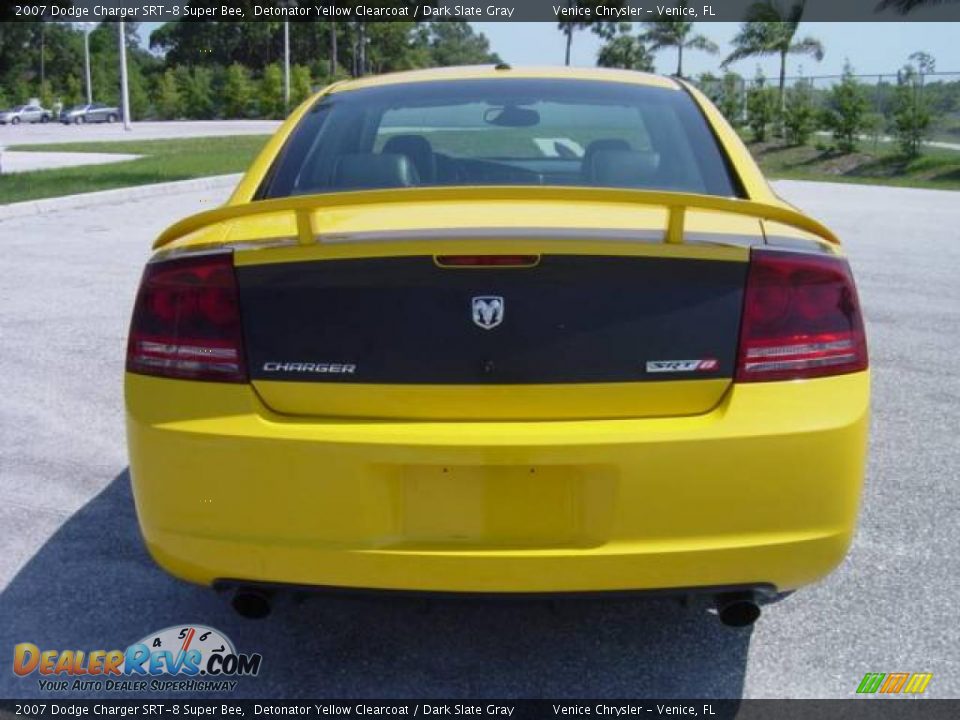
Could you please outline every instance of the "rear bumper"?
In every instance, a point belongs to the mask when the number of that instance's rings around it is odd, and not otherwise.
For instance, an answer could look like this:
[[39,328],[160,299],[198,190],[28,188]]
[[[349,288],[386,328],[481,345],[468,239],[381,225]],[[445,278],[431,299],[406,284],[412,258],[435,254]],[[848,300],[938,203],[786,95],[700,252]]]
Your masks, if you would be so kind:
[[805,381],[735,385],[713,411],[696,417],[542,422],[396,422],[282,417],[266,409],[249,386],[158,379],[126,375],[128,437],[134,493],[143,534],[154,558],[173,575],[205,585],[222,580],[413,591],[539,593],[768,585],[786,591],[822,578],[842,560],[854,531],[864,470],[869,390],[868,373]]

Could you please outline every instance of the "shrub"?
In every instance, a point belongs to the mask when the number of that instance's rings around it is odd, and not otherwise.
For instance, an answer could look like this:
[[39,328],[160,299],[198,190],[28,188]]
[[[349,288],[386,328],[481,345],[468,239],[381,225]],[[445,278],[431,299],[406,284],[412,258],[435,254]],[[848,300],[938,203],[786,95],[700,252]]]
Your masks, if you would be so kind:
[[182,105],[176,76],[173,69],[169,69],[159,77],[155,93],[154,105],[158,114],[161,119],[176,119],[182,116]]
[[932,121],[932,115],[925,100],[922,86],[917,82],[915,74],[908,72],[902,76],[895,95],[893,120],[895,134],[902,153],[909,158],[918,156]]
[[182,101],[183,111],[187,117],[195,119],[210,119],[214,114],[212,83],[213,75],[211,70],[204,66],[196,66],[188,70],[183,66],[178,73],[179,88]]
[[150,99],[147,90],[147,83],[139,66],[135,64],[131,63],[129,68],[128,77],[128,94],[130,106],[131,117],[134,119],[140,119],[148,115],[150,108]]
[[260,85],[259,102],[261,116],[271,118],[281,118],[285,116],[283,90],[283,75],[280,66],[276,63],[266,66]]
[[805,145],[815,129],[816,117],[812,96],[812,89],[809,81],[801,80],[786,92],[784,116],[783,120],[786,142],[795,145]]
[[40,105],[45,108],[49,108],[52,106],[54,99],[53,89],[49,80],[45,80],[40,84],[39,95]]
[[245,118],[249,116],[253,97],[253,89],[247,68],[239,63],[234,63],[226,70],[226,78],[223,88],[223,112],[227,118]]
[[728,121],[735,127],[743,125],[743,78],[735,72],[726,72],[722,79],[722,87],[719,108]]
[[291,69],[291,88],[290,109],[294,108],[307,99],[312,93],[312,82],[311,73],[309,67],[301,65],[294,65]]
[[823,124],[832,131],[839,151],[847,153],[855,150],[858,137],[865,129],[867,119],[868,103],[861,85],[855,79],[852,68],[849,63],[845,63],[842,81],[832,88],[828,100],[828,107],[823,116]]
[[746,104],[746,110],[747,116],[746,121],[752,132],[754,142],[762,142],[766,140],[768,127],[775,118],[776,98],[772,89],[766,86],[764,76],[759,71],[753,86],[747,91]]
[[885,116],[879,112],[868,112],[864,118],[864,127],[863,131],[866,136],[869,137],[872,143],[874,152],[877,151],[881,137],[884,133],[887,123]]

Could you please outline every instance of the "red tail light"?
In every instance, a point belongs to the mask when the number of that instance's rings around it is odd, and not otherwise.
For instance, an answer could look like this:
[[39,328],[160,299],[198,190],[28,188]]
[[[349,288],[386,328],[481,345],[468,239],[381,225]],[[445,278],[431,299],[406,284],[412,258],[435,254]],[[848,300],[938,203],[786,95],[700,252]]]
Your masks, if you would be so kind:
[[537,265],[539,261],[539,255],[521,255],[446,255],[436,256],[437,264],[444,267],[531,267]]
[[238,295],[231,253],[219,253],[186,257],[147,264],[136,299],[129,337],[126,368],[131,372],[158,376],[231,382],[247,381],[243,349]]
[[763,250],[755,250],[751,257],[746,289],[736,380],[742,382],[795,379],[850,373],[866,369],[868,364],[865,334],[855,286],[847,261],[838,257]]

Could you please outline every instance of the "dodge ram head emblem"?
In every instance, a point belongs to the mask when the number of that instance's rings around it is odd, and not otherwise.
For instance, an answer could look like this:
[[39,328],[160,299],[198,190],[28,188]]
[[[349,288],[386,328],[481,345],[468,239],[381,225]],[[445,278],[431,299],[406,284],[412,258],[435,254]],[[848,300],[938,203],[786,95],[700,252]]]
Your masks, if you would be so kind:
[[501,324],[504,314],[504,299],[499,296],[477,296],[472,298],[472,314],[473,322],[478,326],[487,330],[491,329]]

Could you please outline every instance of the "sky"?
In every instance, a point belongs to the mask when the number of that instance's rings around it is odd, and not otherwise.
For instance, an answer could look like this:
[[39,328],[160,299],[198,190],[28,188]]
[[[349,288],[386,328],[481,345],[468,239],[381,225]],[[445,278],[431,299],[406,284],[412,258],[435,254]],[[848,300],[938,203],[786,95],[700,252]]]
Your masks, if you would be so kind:
[[[873,23],[801,23],[797,37],[813,36],[822,42],[826,52],[822,63],[804,55],[788,59],[788,75],[802,74],[807,75],[834,75],[842,72],[845,59],[849,58],[857,73],[868,74],[892,73],[903,66],[912,52],[923,50],[935,56],[937,70],[960,73],[960,23],[920,23],[877,22]],[[475,29],[487,35],[493,48],[507,62],[517,65],[562,63],[564,58],[564,39],[554,23],[472,23]],[[684,74],[694,76],[707,71],[718,73],[719,62],[731,51],[730,41],[737,32],[739,23],[695,23],[694,32],[705,35],[721,47],[717,56],[690,50],[684,52]],[[577,65],[594,65],[601,40],[588,31],[579,31],[573,38],[571,63]],[[731,69],[752,78],[759,63],[767,77],[779,74],[779,59],[771,57],[762,59],[752,58],[731,65]],[[656,53],[655,64],[657,72],[670,73],[676,69],[676,50],[670,49]]]
[[[789,58],[787,75],[839,75],[845,62],[848,57],[856,72],[862,74],[891,74],[904,65],[911,53],[922,49],[935,57],[937,70],[960,73],[960,23],[909,22],[877,22],[873,23],[801,23],[798,37],[813,36],[823,43],[826,53],[822,62],[803,56]],[[489,38],[492,48],[506,61],[514,65],[563,64],[564,38],[552,22],[522,23],[470,23]],[[730,42],[739,27],[737,23],[696,23],[694,32],[704,34],[721,47],[718,56],[696,51],[686,51],[684,57],[684,75],[694,76],[707,71],[717,74],[720,60],[731,51]],[[578,31],[573,38],[571,63],[580,66],[594,66],[601,40],[588,31]],[[779,74],[778,59],[769,57],[748,59],[731,65],[731,69],[751,78],[759,65],[768,77]],[[676,65],[676,50],[659,51],[655,59],[656,71],[666,73],[674,72]],[[158,23],[142,23],[141,38],[145,42]]]

